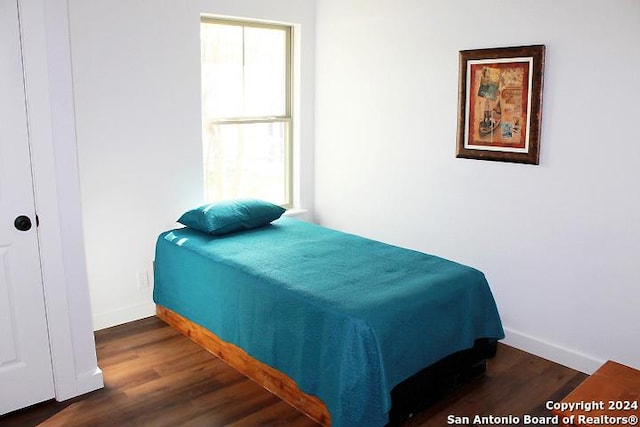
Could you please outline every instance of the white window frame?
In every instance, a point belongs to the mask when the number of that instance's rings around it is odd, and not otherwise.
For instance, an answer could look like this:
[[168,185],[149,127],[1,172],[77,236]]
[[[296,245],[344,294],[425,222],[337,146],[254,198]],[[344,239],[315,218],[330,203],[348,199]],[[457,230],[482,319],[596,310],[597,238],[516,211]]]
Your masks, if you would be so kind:
[[[294,145],[293,88],[294,27],[290,25],[252,21],[248,20],[234,19],[203,15],[202,14],[200,24],[211,24],[232,25],[257,28],[268,28],[284,30],[286,34],[286,44],[285,111],[284,115],[272,116],[254,116],[226,117],[206,120],[202,117],[203,133],[205,128],[212,125],[239,124],[280,123],[284,123],[286,128],[285,136],[284,183],[285,202],[281,205],[286,208],[292,208],[294,203],[294,176],[293,172],[294,168],[293,161],[294,156],[293,149]],[[206,165],[204,165],[204,178],[206,181]],[[205,193],[207,185],[205,181]]]

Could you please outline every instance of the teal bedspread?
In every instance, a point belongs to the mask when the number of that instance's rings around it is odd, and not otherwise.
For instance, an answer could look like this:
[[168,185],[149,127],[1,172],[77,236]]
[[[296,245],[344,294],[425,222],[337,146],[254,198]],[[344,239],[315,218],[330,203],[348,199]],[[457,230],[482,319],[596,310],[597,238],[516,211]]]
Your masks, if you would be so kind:
[[283,372],[295,380],[301,390],[322,399],[331,414],[333,426],[381,426],[387,423],[391,403],[390,392],[393,387],[423,368],[454,352],[471,347],[477,338],[504,338],[503,330],[493,297],[483,274],[478,270],[437,257],[389,245],[288,218],[281,218],[268,227],[216,237],[186,228],[169,231],[159,235],[156,248],[154,301],[178,313],[241,348],[255,358]]

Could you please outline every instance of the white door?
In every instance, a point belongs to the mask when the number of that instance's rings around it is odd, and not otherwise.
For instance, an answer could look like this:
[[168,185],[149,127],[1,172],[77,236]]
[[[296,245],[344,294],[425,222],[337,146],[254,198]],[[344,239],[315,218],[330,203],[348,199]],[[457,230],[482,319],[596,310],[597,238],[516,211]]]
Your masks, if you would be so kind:
[[0,415],[22,407],[54,397],[54,389],[39,256],[29,146],[17,0],[0,0]]

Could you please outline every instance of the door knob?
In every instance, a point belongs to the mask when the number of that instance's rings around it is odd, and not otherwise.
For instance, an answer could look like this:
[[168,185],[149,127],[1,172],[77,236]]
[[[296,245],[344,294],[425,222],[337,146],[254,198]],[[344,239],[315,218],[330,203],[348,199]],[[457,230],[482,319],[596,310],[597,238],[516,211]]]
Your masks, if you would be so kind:
[[28,231],[32,227],[32,223],[29,217],[28,217],[24,215],[20,215],[15,219],[14,224],[14,225],[17,230],[24,231]]

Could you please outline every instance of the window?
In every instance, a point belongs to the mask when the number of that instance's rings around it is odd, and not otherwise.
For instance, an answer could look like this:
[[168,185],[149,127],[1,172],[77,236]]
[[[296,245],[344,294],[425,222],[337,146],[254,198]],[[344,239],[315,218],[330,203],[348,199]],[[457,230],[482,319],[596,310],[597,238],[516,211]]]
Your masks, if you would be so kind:
[[206,200],[211,202],[236,197],[255,197],[285,206],[290,206],[292,202],[292,157],[291,72],[292,28],[286,26],[205,18],[201,19],[201,39],[203,150]]

